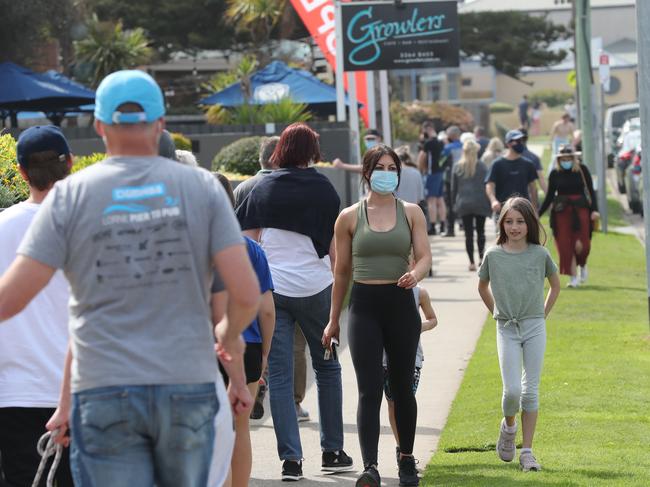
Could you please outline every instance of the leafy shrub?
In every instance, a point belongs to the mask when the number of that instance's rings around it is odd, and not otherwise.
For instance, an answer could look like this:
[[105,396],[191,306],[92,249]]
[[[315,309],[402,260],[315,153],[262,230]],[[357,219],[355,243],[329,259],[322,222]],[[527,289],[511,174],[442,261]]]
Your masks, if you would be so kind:
[[494,114],[499,113],[511,113],[514,111],[515,107],[512,105],[507,103],[501,102],[495,102],[491,104],[490,103],[489,110],[490,108],[490,113]]
[[191,151],[192,149],[192,144],[190,139],[181,133],[171,133],[172,138],[174,142],[176,149]]
[[24,200],[29,197],[29,187],[20,174],[16,156],[16,140],[9,134],[0,135],[0,185],[6,188],[5,197],[10,194],[14,196],[13,204]]
[[567,103],[568,99],[574,96],[573,92],[554,89],[546,89],[533,92],[529,96],[529,102],[532,104],[536,102],[544,103],[549,107],[555,107],[562,106]]
[[74,157],[72,170],[70,171],[73,173],[77,172],[87,167],[103,160],[106,158],[106,154],[102,153],[94,153],[87,156],[78,156]]
[[16,193],[15,193],[9,188],[3,185],[0,185],[0,208],[7,208],[15,204],[18,197]]
[[212,165],[212,170],[227,173],[236,173],[244,175],[255,175],[259,169],[259,153],[262,137],[255,136],[240,139],[228,145],[220,150],[213,160]]
[[232,124],[247,125],[271,123],[285,123],[289,124],[297,122],[306,122],[312,118],[312,114],[307,109],[307,104],[293,102],[290,98],[285,97],[274,103],[260,104],[244,104],[230,110],[218,105],[210,106],[206,111],[206,119],[209,124]]
[[439,102],[432,102],[428,103],[420,102],[403,103],[397,102],[393,102],[391,106],[391,115],[394,123],[398,123],[395,129],[397,138],[407,141],[417,139],[421,124],[425,121],[429,120],[433,121],[437,129],[442,129],[452,125],[457,125],[463,130],[469,131],[473,128],[474,120],[470,112],[461,107]]

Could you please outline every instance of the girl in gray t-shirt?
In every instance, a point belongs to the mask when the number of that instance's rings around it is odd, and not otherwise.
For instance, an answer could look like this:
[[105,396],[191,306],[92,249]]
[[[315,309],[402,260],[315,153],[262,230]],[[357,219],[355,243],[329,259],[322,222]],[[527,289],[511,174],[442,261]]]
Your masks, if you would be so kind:
[[[503,385],[502,409],[504,415],[496,448],[499,456],[503,461],[510,462],[515,458],[516,415],[521,407],[523,438],[520,460],[521,467],[525,471],[542,469],[532,453],[532,444],[538,413],[538,392],[546,340],[545,319],[550,312],[559,294],[560,284],[557,268],[548,251],[540,242],[540,223],[535,210],[527,199],[518,197],[507,200],[503,207],[499,220],[499,235],[496,246],[487,251],[479,271],[479,294],[497,322],[497,346]],[[544,279],[550,282],[550,290],[544,302]]]

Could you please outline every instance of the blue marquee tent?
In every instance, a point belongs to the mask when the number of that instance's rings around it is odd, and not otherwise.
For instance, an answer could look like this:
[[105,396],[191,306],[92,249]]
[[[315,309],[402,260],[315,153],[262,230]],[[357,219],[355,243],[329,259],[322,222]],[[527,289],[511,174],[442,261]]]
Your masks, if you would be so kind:
[[[249,103],[254,104],[261,104],[277,102],[280,98],[289,97],[292,101],[309,105],[330,104],[336,104],[336,88],[324,83],[307,71],[288,67],[284,62],[274,61],[251,76],[251,87],[252,97]],[[237,82],[220,91],[203,99],[199,102],[204,105],[213,105],[217,104],[227,107],[233,107],[245,104],[240,82]]]
[[38,74],[28,69],[9,62],[0,63],[0,109],[11,111],[29,111],[60,112],[78,110],[79,106],[95,103],[95,92],[56,73]]

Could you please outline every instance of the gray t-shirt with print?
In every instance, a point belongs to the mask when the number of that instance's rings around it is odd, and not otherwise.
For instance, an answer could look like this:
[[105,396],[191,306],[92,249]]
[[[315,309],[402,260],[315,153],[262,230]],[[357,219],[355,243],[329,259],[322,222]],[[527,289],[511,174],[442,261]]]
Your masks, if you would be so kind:
[[500,246],[495,246],[487,250],[478,273],[479,278],[484,281],[490,281],[491,289],[495,300],[494,319],[507,321],[513,319],[520,320],[532,318],[544,318],[544,280],[559,271],[547,249],[541,245],[529,244],[525,251],[518,253],[508,253]]
[[63,269],[71,287],[69,326],[73,352],[72,387],[73,392],[107,386],[214,382],[217,371],[209,306],[209,292],[212,276],[212,256],[227,247],[243,243],[239,226],[224,190],[209,172],[159,157],[112,157],[58,182],[45,199],[18,251],[51,267]]

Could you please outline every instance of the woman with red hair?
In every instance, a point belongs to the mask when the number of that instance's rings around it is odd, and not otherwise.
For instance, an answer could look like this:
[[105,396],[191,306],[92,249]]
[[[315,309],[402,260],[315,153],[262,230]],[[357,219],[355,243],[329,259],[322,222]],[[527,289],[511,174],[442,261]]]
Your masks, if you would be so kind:
[[282,480],[299,480],[302,476],[302,461],[303,455],[294,401],[293,380],[294,367],[293,356],[294,324],[298,322],[310,349],[317,384],[320,418],[322,461],[322,470],[332,472],[352,470],[352,460],[343,450],[342,396],[341,367],[335,354],[326,354],[321,342],[324,329],[328,323],[333,279],[330,252],[333,246],[334,224],[339,212],[340,200],[329,180],[310,166],[321,159],[318,134],[305,124],[295,123],[284,130],[270,160],[279,168],[260,181],[237,209],[237,215],[245,234],[259,242],[267,256],[275,288],[273,294],[276,311],[276,325],[269,357],[269,383],[271,408],[280,458],[283,462]]

